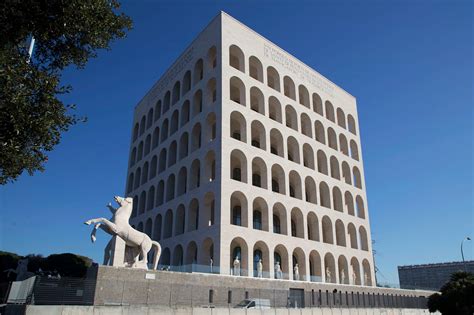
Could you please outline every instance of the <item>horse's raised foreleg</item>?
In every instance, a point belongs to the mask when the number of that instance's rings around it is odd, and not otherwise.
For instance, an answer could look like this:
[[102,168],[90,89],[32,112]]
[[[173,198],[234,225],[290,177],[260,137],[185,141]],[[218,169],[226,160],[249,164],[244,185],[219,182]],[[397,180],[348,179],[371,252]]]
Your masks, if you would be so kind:
[[86,225],[97,224],[99,223],[104,225],[108,230],[108,231],[101,226],[102,229],[107,232],[109,231],[113,233],[108,233],[113,235],[117,234],[118,230],[117,226],[113,223],[108,220],[109,219],[101,218],[95,218],[97,219],[92,219],[85,222]]

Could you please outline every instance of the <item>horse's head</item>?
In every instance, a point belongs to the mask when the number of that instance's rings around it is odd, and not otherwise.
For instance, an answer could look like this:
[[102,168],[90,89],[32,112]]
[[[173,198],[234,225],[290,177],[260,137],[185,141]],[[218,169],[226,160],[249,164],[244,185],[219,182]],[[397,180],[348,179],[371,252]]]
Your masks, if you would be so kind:
[[133,199],[130,197],[125,198],[118,196],[114,196],[114,198],[117,203],[120,207],[123,207],[132,206],[133,202]]

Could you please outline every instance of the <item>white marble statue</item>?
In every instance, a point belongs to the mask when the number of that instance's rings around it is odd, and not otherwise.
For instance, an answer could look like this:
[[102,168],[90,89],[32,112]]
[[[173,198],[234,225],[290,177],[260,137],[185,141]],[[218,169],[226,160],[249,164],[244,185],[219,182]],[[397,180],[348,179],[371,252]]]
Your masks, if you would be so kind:
[[294,267],[294,280],[299,280],[299,267],[297,262]]
[[282,271],[280,266],[280,262],[278,260],[275,265],[275,277],[278,279],[282,279]]
[[211,257],[209,262],[210,264],[210,272],[213,273],[213,260]]
[[364,285],[368,286],[369,284],[369,278],[367,273],[365,271],[364,276]]
[[257,274],[258,278],[263,278],[263,267],[262,260],[260,259],[257,264]]
[[233,263],[233,274],[236,276],[240,276],[240,262],[238,258],[238,256],[236,256]]
[[[148,253],[154,246],[155,252],[153,262],[153,269],[156,270],[161,253],[161,247],[159,243],[153,240],[146,234],[135,229],[130,226],[129,221],[133,207],[133,199],[116,196],[114,198],[120,208],[115,208],[109,203],[107,206],[112,213],[113,217],[109,220],[102,218],[91,219],[85,222],[86,225],[95,225],[91,234],[91,241],[95,243],[97,229],[101,229],[112,236],[117,236],[124,240],[127,249],[125,253],[126,261],[128,262],[132,261],[130,267],[148,269]],[[105,249],[104,264],[108,264],[110,259],[110,254],[113,244],[111,239]]]
[[330,267],[326,267],[326,282],[332,282],[332,274],[329,268]]
[[345,284],[346,276],[345,271],[346,270],[342,269],[340,277],[341,278],[340,280],[342,284]]
[[28,268],[29,260],[26,256],[26,258],[20,259],[18,260],[16,269],[8,269],[3,271],[7,274],[7,278],[10,274],[11,273],[15,273],[16,275],[16,281],[22,281],[31,277],[35,275],[34,273],[28,271]]
[[357,276],[356,271],[354,266],[352,266],[352,283],[354,286],[357,282]]

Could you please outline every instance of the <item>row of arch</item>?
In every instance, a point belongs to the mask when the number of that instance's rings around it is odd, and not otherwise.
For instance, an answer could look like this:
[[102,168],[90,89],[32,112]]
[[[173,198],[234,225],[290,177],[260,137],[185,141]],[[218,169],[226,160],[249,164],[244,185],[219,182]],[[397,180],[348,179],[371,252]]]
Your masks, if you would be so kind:
[[257,197],[249,204],[245,195],[241,191],[236,191],[231,195],[230,202],[230,224],[278,234],[286,235],[346,247],[367,251],[369,250],[368,237],[365,227],[361,225],[358,228],[351,222],[347,224],[347,228],[342,220],[338,219],[333,223],[330,217],[325,214],[320,221],[315,211],[308,211],[306,217],[298,207],[293,207],[290,212],[285,206],[279,202],[275,203],[271,209],[263,198]]
[[[327,132],[322,123],[317,119],[313,121],[306,113],[302,113],[299,120],[295,110],[291,105],[287,105],[283,113],[280,102],[274,96],[270,96],[269,99],[269,109],[270,107],[269,118],[281,123],[285,121],[286,126],[304,135],[317,141],[322,144],[327,145],[331,148],[353,158],[358,161],[359,159],[358,147],[356,141],[352,139],[348,141],[347,137],[342,133],[337,134],[335,130],[331,127],[327,127]],[[259,102],[252,103],[252,109],[265,115],[265,109],[260,105],[254,108],[253,106]],[[245,118],[241,123],[246,124]],[[234,115],[240,114],[236,110]],[[261,95],[261,99],[263,100],[263,95]],[[239,101],[234,98],[233,100]]]
[[176,209],[168,209],[163,214],[159,213],[153,219],[149,217],[146,221],[137,223],[137,229],[144,232],[153,239],[158,241],[201,229],[203,229],[214,225],[216,221],[215,204],[215,200],[213,192],[207,192],[201,202],[197,198],[193,198],[188,205],[181,203],[178,205]]
[[[331,283],[339,283],[372,286],[372,277],[370,264],[367,259],[363,259],[361,264],[356,257],[352,257],[349,262],[344,255],[339,255],[336,260],[332,253],[328,252],[322,255],[316,250],[312,250],[308,255],[302,248],[298,247],[290,251],[282,244],[277,244],[271,252],[266,242],[258,241],[252,246],[248,246],[246,241],[240,237],[235,237],[230,244],[230,268],[233,269],[233,262],[236,257],[239,259],[242,271],[240,274],[245,276],[250,275],[256,275],[255,271],[258,260],[262,260],[263,270],[264,277],[278,278],[307,281],[321,281]],[[282,273],[278,274],[275,269],[276,262],[279,263]],[[299,271],[297,275],[293,272],[295,265],[298,265]]]
[[[133,206],[132,217],[142,214],[150,210],[185,194],[188,192],[198,188],[202,185],[214,181],[216,172],[215,154],[214,151],[209,151],[206,155],[203,161],[203,167],[200,159],[194,159],[189,167],[183,166],[175,173],[169,174],[166,180],[162,179],[155,185],[150,186],[147,191],[143,190],[140,194],[135,196]],[[133,182],[136,187],[136,183],[140,181],[140,175],[138,168],[136,178],[132,172],[129,177],[128,190]]]
[[[143,115],[139,123],[137,122],[134,127],[132,139],[134,141],[140,136],[144,134],[145,130],[151,127],[154,121],[156,121],[170,109],[174,105],[191,90],[191,87],[197,85],[204,77],[205,71],[209,72],[217,67],[217,51],[216,46],[212,46],[208,51],[205,61],[201,58],[196,61],[194,65],[194,72],[190,70],[186,71],[181,81],[179,80],[175,82],[172,89],[166,92],[162,100],[158,100],[156,103],[155,108],[150,108],[147,115]],[[215,79],[208,81],[208,88],[213,84],[214,88],[212,92],[208,94],[210,98],[215,100],[215,96],[216,92],[215,87]]]
[[[297,102],[296,98],[298,95],[298,102],[305,107],[325,117],[330,121],[337,124],[341,127],[348,130],[355,135],[357,134],[355,121],[354,117],[350,114],[346,116],[342,109],[338,108],[334,112],[334,105],[329,101],[324,101],[324,106],[321,98],[317,93],[313,93],[311,98],[307,88],[300,83],[297,90],[294,81],[288,76],[283,76],[283,85],[281,82],[280,76],[277,70],[270,65],[266,70],[266,80],[269,87],[279,92],[283,92],[285,96]],[[242,50],[236,45],[229,46],[229,62],[230,66],[246,74],[246,59]],[[253,78],[263,83],[265,79],[262,62],[257,57],[251,56],[248,61],[249,65],[248,73]]]
[[[156,126],[152,134],[151,133],[147,135],[144,141],[140,141],[139,145],[132,149],[130,160],[130,166],[132,166],[160,144],[166,141],[171,136],[175,134],[180,128],[185,126],[190,120],[190,103],[187,99],[184,103],[180,111],[176,109],[171,116],[170,119],[167,118],[162,121],[161,128]],[[212,112],[207,115],[206,122],[208,129],[208,136],[209,140],[213,140],[216,136],[216,114]],[[195,117],[203,111],[202,104],[202,95],[201,90],[198,90],[195,95],[192,110],[192,117]],[[199,139],[196,137],[200,136],[200,130],[195,129],[201,124],[195,124],[192,133],[193,139]]]
[[[247,166],[247,158],[243,152],[235,148],[231,153],[230,160],[230,173],[229,175],[231,179],[265,189],[271,189],[271,191],[282,194],[311,203],[320,205],[327,208],[331,208],[344,213],[344,206],[348,213],[353,213],[353,201],[352,194],[347,190],[344,195],[345,201],[343,204],[343,196],[339,187],[335,186],[331,189],[325,181],[320,181],[318,186],[312,176],[306,176],[303,181],[298,172],[294,170],[286,171],[280,164],[275,164],[267,168],[266,162],[262,158],[258,157],[252,158],[251,165]],[[354,166],[354,180],[356,187],[360,187],[360,174]],[[363,205],[362,198],[358,195],[356,198],[358,204]],[[365,212],[362,205],[362,209],[359,213],[362,218],[365,218]]]
[[[127,187],[127,192],[129,193],[157,175],[164,172],[167,168],[186,158],[189,154],[194,152],[202,147],[202,142],[207,143],[214,140],[216,136],[216,121],[214,113],[210,113],[206,120],[206,129],[202,133],[201,123],[197,123],[193,126],[190,137],[189,132],[183,132],[180,136],[179,140],[173,140],[167,148],[162,148],[158,154],[153,156],[150,161],[146,161],[142,167],[138,167],[134,172],[130,172]],[[130,167],[141,160],[142,156],[146,156],[151,152],[147,143],[143,155],[143,149],[139,144],[138,151],[134,148],[131,153],[130,162]]]
[[[328,169],[328,159],[325,152],[319,149],[315,155],[313,148],[310,144],[304,143],[301,147],[296,137],[290,136],[285,141],[280,131],[275,128],[271,129],[268,135],[264,127],[257,119],[250,125],[251,141],[252,146],[266,151],[269,149],[271,153],[298,164],[302,164],[306,167],[339,180],[343,180],[346,184],[353,185],[358,188],[362,188],[362,179],[360,171],[357,166],[352,166],[352,172],[348,163],[344,161],[340,164],[337,156],[330,156]],[[237,112],[231,113],[231,123],[230,136],[237,140],[247,143],[246,128],[243,116]]]

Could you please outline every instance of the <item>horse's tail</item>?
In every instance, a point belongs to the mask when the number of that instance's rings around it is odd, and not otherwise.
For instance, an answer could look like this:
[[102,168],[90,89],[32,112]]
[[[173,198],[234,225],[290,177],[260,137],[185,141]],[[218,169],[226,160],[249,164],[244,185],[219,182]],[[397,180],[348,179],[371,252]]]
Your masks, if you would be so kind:
[[156,248],[155,249],[153,264],[153,270],[157,270],[158,263],[161,255],[161,246],[157,241],[153,241],[152,239],[152,247]]

